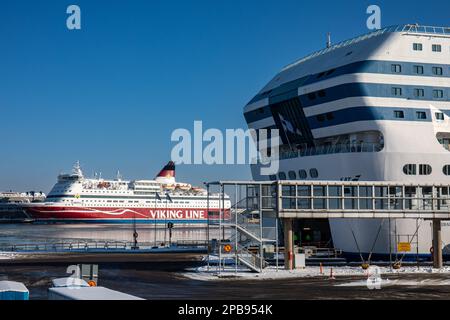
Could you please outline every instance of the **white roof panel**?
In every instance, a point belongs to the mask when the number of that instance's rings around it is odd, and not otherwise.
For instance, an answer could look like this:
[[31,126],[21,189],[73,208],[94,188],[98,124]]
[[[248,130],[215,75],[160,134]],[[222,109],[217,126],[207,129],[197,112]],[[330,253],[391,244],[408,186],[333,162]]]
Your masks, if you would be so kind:
[[60,287],[56,288],[49,288],[49,292],[63,297],[67,299],[74,300],[144,300],[144,299],[131,295],[103,287]]
[[16,292],[29,292],[25,285],[23,283],[11,281],[0,281],[0,292],[9,292],[11,291]]

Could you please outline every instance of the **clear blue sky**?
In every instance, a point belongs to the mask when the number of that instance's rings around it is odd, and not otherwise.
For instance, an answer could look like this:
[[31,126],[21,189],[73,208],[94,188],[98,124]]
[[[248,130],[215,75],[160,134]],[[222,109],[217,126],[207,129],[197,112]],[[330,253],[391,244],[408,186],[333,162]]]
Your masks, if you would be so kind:
[[[192,128],[194,120],[203,120],[206,127],[225,128],[246,128],[241,109],[281,67],[325,45],[327,32],[331,30],[334,43],[366,32],[366,7],[376,3],[382,8],[382,25],[413,23],[444,26],[449,25],[450,1],[412,1],[265,1],[261,0],[193,1],[156,1],[44,0],[40,1],[2,0],[0,6],[0,132],[1,136],[0,163],[0,190],[49,190],[61,170],[69,170],[75,160],[79,159],[87,172],[100,171],[106,176],[113,176],[118,168],[126,178],[151,178],[169,158],[173,144],[169,139],[174,128]],[[246,179],[251,177],[247,166],[182,166],[177,168],[178,179],[198,183],[219,179]],[[66,7],[71,4],[80,5],[82,12],[82,31],[69,31],[66,27]]]

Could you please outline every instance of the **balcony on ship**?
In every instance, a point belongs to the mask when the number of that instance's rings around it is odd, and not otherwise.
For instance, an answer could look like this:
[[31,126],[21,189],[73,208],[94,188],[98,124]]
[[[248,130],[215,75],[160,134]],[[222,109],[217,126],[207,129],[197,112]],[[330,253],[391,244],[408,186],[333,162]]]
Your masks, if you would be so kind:
[[383,148],[383,144],[379,143],[372,143],[362,142],[360,143],[350,143],[330,145],[326,145],[314,147],[305,148],[300,150],[292,150],[280,151],[280,160],[287,159],[302,157],[322,155],[342,153],[352,153],[375,152],[380,152]]

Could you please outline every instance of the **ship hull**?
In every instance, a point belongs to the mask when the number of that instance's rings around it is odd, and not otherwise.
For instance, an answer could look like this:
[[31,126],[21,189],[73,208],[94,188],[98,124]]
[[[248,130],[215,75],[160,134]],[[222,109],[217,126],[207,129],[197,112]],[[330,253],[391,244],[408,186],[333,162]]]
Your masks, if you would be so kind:
[[[156,208],[138,208],[96,207],[69,207],[53,205],[31,205],[24,208],[27,213],[37,222],[89,223],[139,223],[158,224],[171,222],[185,224],[206,224],[208,220],[207,209],[171,208],[166,209]],[[214,212],[218,212],[218,210],[209,210],[210,213]]]

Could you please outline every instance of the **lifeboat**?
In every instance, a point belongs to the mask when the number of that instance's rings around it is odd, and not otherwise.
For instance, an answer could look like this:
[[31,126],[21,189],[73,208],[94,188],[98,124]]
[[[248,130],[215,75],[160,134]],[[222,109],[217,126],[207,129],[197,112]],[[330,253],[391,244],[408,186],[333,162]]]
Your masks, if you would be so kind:
[[185,190],[183,191],[189,190],[191,189],[191,185],[189,184],[177,184],[176,187],[181,190]]
[[102,181],[98,183],[97,187],[100,188],[108,188],[110,187],[110,183],[108,182]]

